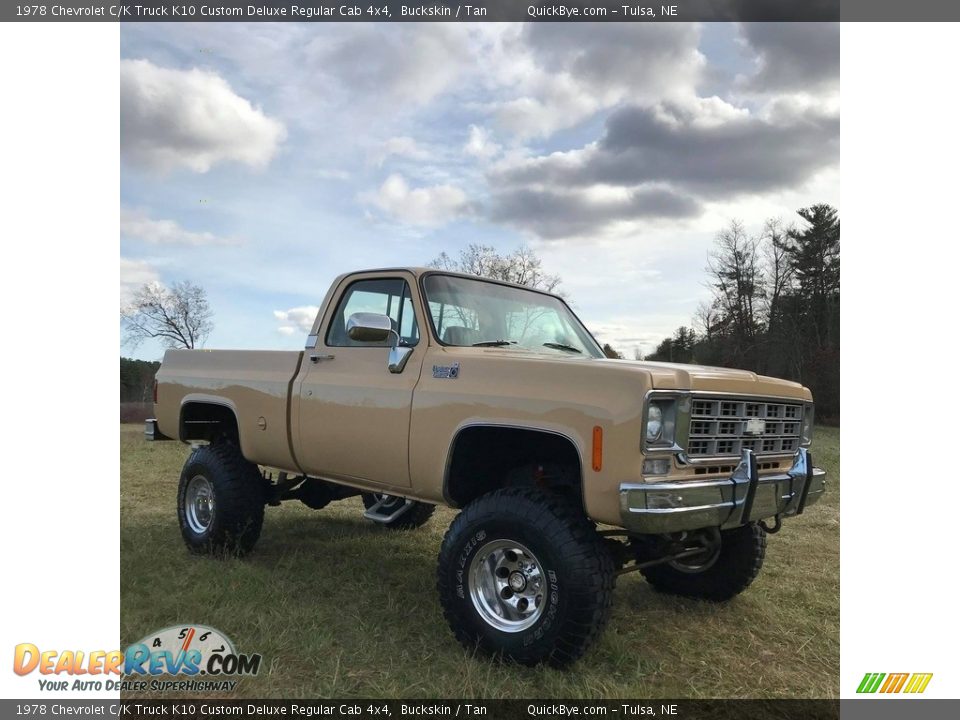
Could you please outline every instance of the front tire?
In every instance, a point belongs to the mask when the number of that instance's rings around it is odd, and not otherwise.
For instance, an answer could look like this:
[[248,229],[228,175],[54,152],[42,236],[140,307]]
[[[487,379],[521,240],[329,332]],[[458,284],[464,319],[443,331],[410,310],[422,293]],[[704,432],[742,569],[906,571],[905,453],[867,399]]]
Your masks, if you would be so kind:
[[745,590],[759,574],[764,560],[766,545],[766,534],[755,522],[737,528],[720,532],[720,548],[715,557],[701,564],[684,565],[682,561],[649,567],[641,571],[645,578],[656,590],[670,594],[718,602],[728,601]]
[[444,538],[438,560],[438,589],[445,616],[458,641],[470,650],[476,649],[529,665],[545,662],[560,668],[575,662],[601,633],[610,616],[615,575],[612,559],[592,524],[567,501],[532,488],[505,488],[482,496],[468,505],[454,520]]
[[182,536],[190,551],[199,554],[242,555],[252,550],[260,534],[263,522],[265,501],[264,482],[256,465],[247,461],[235,444],[224,441],[195,449],[186,461],[180,477],[178,492],[178,517]]

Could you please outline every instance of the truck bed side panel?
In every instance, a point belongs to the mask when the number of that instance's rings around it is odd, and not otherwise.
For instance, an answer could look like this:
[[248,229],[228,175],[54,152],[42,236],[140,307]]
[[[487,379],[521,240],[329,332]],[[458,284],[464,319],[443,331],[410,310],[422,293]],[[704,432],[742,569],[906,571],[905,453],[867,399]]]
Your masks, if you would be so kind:
[[299,369],[304,353],[293,351],[168,350],[157,376],[159,385],[156,412],[161,432],[170,437],[178,438],[181,409],[185,403],[207,402],[225,405],[233,410],[238,422],[241,448],[245,457],[252,462],[288,470],[297,470],[297,464],[290,444],[289,411],[289,396],[291,384]]

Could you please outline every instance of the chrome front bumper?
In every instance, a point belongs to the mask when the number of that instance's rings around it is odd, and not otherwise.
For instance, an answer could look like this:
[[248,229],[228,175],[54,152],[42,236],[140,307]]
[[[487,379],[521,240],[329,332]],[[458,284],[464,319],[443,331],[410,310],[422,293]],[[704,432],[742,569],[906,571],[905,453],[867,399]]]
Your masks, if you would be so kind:
[[806,449],[799,449],[792,466],[786,473],[758,476],[756,455],[749,450],[744,450],[739,464],[730,477],[720,479],[641,483],[624,483],[620,485],[621,520],[628,531],[644,534],[657,534],[710,527],[733,528],[749,522],[777,516],[785,517],[798,515],[822,496],[825,490],[826,472],[812,466],[812,457]]

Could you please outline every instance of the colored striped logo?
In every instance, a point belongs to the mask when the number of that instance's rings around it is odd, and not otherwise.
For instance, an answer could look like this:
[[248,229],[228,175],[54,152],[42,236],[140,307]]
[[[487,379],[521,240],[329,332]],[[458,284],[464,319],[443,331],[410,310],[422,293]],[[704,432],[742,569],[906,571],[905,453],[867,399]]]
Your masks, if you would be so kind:
[[856,691],[858,693],[909,693],[914,694],[923,693],[933,676],[933,673],[866,673]]

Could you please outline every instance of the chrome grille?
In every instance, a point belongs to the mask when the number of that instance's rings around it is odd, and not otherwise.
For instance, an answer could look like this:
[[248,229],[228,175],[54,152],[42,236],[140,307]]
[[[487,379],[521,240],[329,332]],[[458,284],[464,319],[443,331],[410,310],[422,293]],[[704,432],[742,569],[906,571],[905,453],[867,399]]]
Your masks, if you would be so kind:
[[778,402],[759,399],[736,399],[693,397],[692,402],[687,455],[691,457],[739,456],[744,449],[752,450],[759,455],[795,452],[799,446],[803,420],[804,407],[801,403]]

